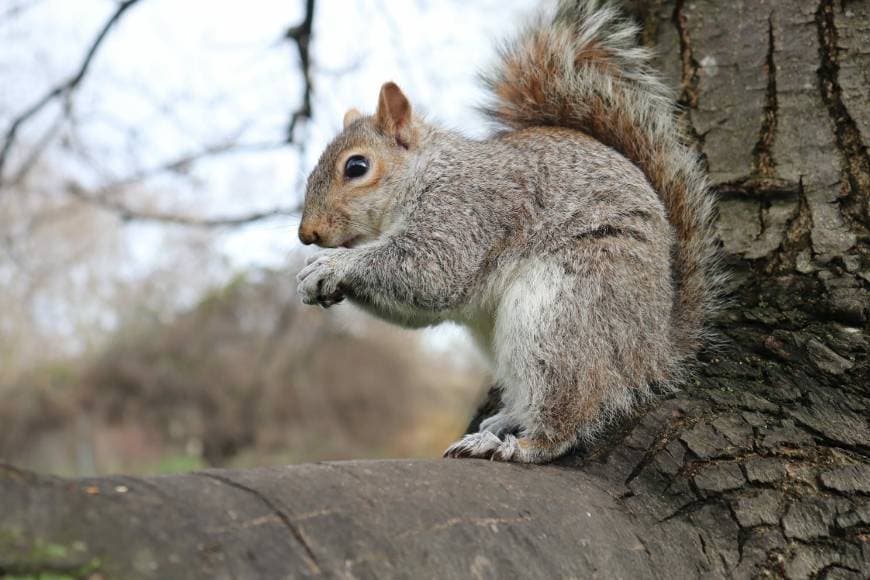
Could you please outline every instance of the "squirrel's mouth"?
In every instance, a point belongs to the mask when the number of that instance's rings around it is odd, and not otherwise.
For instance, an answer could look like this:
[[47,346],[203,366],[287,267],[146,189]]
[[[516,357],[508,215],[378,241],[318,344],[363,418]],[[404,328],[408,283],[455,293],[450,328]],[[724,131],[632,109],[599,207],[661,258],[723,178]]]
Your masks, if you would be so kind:
[[350,238],[341,243],[339,247],[348,248],[352,248],[362,241],[363,235],[358,235]]

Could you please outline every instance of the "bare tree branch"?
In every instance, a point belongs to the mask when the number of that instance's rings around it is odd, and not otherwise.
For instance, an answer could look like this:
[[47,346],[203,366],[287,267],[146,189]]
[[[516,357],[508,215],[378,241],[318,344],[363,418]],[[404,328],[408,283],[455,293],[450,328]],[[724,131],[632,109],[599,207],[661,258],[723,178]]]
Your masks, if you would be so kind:
[[[285,141],[241,144],[231,141],[215,144],[164,162],[103,186],[95,192],[89,192],[77,184],[72,184],[66,189],[70,195],[80,200],[116,214],[124,221],[147,221],[206,228],[239,226],[280,216],[298,216],[298,208],[279,208],[229,217],[206,218],[133,208],[112,195],[122,188],[141,182],[164,173],[183,172],[200,160],[218,155],[279,149],[293,143],[295,130],[301,120],[310,119],[312,111],[312,91],[310,45],[316,0],[305,0],[305,12],[302,22],[286,31],[285,38],[292,40],[298,51],[303,82],[302,102],[290,117]],[[74,74],[56,86],[13,120],[6,132],[0,155],[0,185],[3,185],[3,171],[20,129],[55,99],[65,99],[67,112],[69,107],[68,101],[72,93],[85,77],[91,63],[107,35],[127,10],[140,0],[127,0],[121,2],[90,45],[82,63]],[[15,180],[20,180],[39,156],[47,141],[55,132],[53,127],[27,159],[21,170],[15,172]]]
[[81,186],[70,182],[67,186],[67,192],[72,196],[84,202],[115,214],[123,221],[153,222],[202,228],[236,227],[277,217],[292,217],[298,215],[299,208],[277,208],[235,216],[226,217],[204,218],[173,213],[132,208],[122,202],[103,195],[88,194]]
[[0,183],[1,185],[4,168],[16,139],[19,129],[54,100],[60,98],[68,99],[71,94],[83,80],[94,58],[106,37],[111,30],[129,8],[138,3],[141,0],[126,0],[118,4],[119,5],[100,30],[90,45],[81,64],[75,73],[49,91],[33,104],[15,118],[4,133],[4,142],[0,154]]
[[132,208],[114,197],[122,189],[166,173],[187,171],[192,164],[204,159],[224,155],[275,150],[288,146],[284,142],[238,143],[228,142],[206,146],[202,150],[184,155],[168,160],[124,178],[99,187],[96,192],[86,192],[84,188],[76,184],[68,184],[67,190],[69,194],[79,200],[104,210],[117,214],[122,221],[145,221],[204,228],[210,228],[240,226],[277,217],[298,215],[299,208],[279,208],[237,216],[221,218],[202,218],[167,212],[157,212]]
[[294,133],[299,121],[303,119],[310,119],[312,111],[311,101],[312,89],[310,51],[310,43],[312,32],[315,7],[315,0],[305,0],[305,14],[302,22],[298,25],[290,28],[285,34],[285,38],[293,41],[297,48],[300,61],[300,67],[303,79],[303,96],[301,105],[292,113],[287,132],[287,142],[292,143],[294,139]]
[[[13,187],[19,185],[36,165],[47,148],[49,144],[57,135],[65,123],[66,117],[65,112],[59,112],[52,122],[50,126],[45,132],[37,141],[35,145],[20,164],[15,172],[8,180],[5,184]],[[4,181],[0,178],[0,187]]]
[[241,143],[229,141],[205,146],[200,150],[178,156],[137,172],[131,175],[110,183],[101,186],[95,196],[100,197],[105,196],[123,187],[136,184],[166,173],[183,173],[187,171],[196,163],[202,160],[224,155],[228,155],[279,150],[289,145],[285,142],[263,142]]

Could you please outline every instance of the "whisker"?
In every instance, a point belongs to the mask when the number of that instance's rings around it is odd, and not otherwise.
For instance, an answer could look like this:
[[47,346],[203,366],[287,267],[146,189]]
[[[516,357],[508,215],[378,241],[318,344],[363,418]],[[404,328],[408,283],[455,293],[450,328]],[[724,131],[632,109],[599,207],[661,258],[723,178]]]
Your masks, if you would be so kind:
[[366,223],[360,222],[349,218],[348,223],[356,228],[361,230],[365,233],[372,235],[376,235],[380,233],[377,229]]
[[280,230],[285,229],[289,231],[295,231],[299,223],[299,219],[283,219],[271,219],[244,225],[245,229],[257,231],[261,231]]

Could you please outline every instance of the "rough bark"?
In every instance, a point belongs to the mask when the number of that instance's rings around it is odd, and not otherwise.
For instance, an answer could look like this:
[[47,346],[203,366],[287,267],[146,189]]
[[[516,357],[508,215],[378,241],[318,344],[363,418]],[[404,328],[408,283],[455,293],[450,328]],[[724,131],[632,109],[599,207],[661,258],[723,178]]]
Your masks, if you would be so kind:
[[615,429],[603,443],[545,467],[506,465],[482,461],[362,462],[308,465],[238,472],[216,471],[170,477],[61,480],[0,468],[0,569],[8,574],[58,573],[143,578],[232,578],[317,576],[359,578],[737,577],[870,578],[870,387],[867,352],[870,270],[868,251],[870,160],[865,143],[870,123],[870,2],[853,0],[658,0],[630,3],[645,24],[644,38],[659,48],[661,66],[680,93],[688,135],[703,153],[721,198],[719,230],[730,278],[731,300],[715,324],[721,343],[702,354],[695,377],[683,390]]

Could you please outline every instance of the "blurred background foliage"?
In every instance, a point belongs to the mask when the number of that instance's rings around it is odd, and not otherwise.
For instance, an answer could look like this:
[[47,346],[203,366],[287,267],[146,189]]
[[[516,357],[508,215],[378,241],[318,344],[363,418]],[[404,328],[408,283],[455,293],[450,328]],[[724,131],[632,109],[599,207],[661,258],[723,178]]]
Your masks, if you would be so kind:
[[299,305],[293,277],[305,257],[295,238],[305,177],[351,105],[371,111],[381,82],[396,79],[412,97],[416,109],[474,136],[487,130],[473,108],[480,98],[474,73],[490,59],[493,42],[536,4],[531,0],[464,2],[357,0],[254,0],[245,3],[203,0],[0,0],[0,221],[0,461],[60,474],[169,472],[211,466],[246,466],[341,458],[435,456],[462,431],[487,383],[486,370],[467,338],[454,329],[412,332],[389,327],[344,304],[328,311]]
[[206,292],[194,307],[163,319],[145,308],[133,306],[103,345],[77,356],[47,360],[3,378],[0,411],[0,458],[40,470],[60,473],[167,472],[216,465],[246,466],[340,458],[429,456],[437,452],[462,429],[483,379],[478,364],[459,364],[453,352],[436,352],[424,346],[412,332],[395,329],[351,309],[329,312],[300,305],[294,293],[293,269],[253,270],[237,275],[230,283]]

